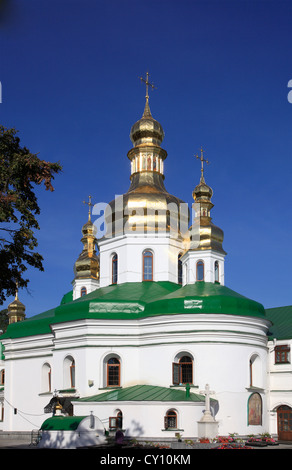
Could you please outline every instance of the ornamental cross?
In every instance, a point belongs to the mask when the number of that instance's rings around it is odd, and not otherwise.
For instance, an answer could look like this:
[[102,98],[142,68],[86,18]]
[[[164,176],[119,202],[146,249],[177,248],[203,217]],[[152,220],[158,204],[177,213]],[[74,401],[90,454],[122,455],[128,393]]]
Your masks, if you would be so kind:
[[209,384],[206,384],[205,389],[205,390],[198,392],[205,395],[205,402],[206,410],[205,410],[207,413],[210,412],[210,395],[215,393],[214,391],[210,391],[210,389]]
[[91,218],[91,207],[95,204],[92,204],[91,199],[92,201],[92,197],[90,195],[89,197],[89,202],[83,201],[83,203],[88,205],[89,207],[88,218],[90,219],[88,219],[90,222]]
[[204,181],[204,161],[207,164],[211,163],[208,160],[204,159],[203,149],[201,146],[201,155],[199,156],[200,155],[195,155],[195,157],[201,161],[201,181]]
[[146,85],[146,97],[147,101],[149,97],[148,91],[148,87],[149,85],[152,89],[153,90],[157,88],[152,84],[149,81],[149,74],[150,73],[146,72],[146,79],[142,78],[144,77],[139,77],[142,83],[143,81]]

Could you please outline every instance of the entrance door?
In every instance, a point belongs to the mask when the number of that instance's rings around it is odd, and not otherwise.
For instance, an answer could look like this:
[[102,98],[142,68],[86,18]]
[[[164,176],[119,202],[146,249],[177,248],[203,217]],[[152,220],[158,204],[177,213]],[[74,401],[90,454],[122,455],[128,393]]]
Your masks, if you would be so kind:
[[278,439],[281,440],[288,440],[292,441],[292,409],[288,406],[283,406],[285,405],[281,406],[277,409],[278,432]]

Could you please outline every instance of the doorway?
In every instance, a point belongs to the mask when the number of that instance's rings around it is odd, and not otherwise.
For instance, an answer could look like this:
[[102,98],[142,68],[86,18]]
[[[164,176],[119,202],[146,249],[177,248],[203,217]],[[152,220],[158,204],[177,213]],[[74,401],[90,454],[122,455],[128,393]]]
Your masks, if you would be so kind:
[[292,408],[288,406],[284,405],[281,405],[277,410],[278,435],[278,439],[281,440],[287,440],[292,441]]

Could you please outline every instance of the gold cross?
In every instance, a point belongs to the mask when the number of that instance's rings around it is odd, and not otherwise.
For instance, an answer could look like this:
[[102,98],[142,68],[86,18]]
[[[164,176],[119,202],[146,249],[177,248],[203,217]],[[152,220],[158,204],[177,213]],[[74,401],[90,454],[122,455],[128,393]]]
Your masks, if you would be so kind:
[[89,202],[83,201],[83,203],[88,205],[89,206],[88,219],[90,222],[91,220],[91,208],[94,204],[91,203],[91,201],[92,197],[90,195],[89,198]]
[[201,161],[201,181],[204,181],[204,161],[207,164],[211,163],[208,160],[204,159],[203,150],[202,146],[201,148],[201,155],[199,156],[200,155],[195,155],[195,157]]
[[139,77],[142,83],[143,81],[146,85],[146,98],[148,101],[149,97],[148,91],[148,87],[149,85],[152,89],[153,90],[157,88],[152,84],[149,81],[149,74],[150,73],[146,72],[146,79],[142,78],[144,77]]

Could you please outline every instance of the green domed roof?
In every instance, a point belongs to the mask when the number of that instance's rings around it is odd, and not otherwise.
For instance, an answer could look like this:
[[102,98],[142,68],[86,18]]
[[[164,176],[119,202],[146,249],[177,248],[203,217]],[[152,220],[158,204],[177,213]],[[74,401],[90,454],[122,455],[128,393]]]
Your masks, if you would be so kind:
[[259,303],[243,296],[226,287],[216,283],[199,282],[181,287],[175,283],[165,281],[161,282],[147,282],[118,284],[97,289],[89,294],[73,301],[70,293],[66,294],[58,307],[20,322],[9,325],[6,332],[0,339],[21,337],[51,333],[51,325],[63,322],[68,322],[87,318],[117,320],[117,319],[126,320],[137,319],[154,316],[184,314],[221,314],[265,318],[265,311],[263,306]]
[[152,313],[162,311],[164,314],[185,313],[210,314],[219,314],[236,315],[258,317],[265,318],[265,309],[260,303],[243,296],[228,288],[217,283],[205,282],[197,282],[194,284],[188,284],[158,300],[151,306]]

